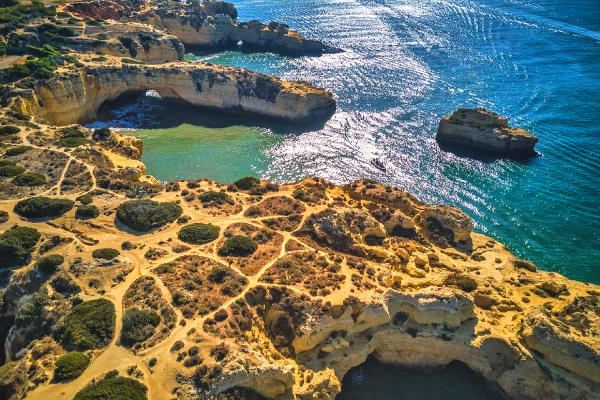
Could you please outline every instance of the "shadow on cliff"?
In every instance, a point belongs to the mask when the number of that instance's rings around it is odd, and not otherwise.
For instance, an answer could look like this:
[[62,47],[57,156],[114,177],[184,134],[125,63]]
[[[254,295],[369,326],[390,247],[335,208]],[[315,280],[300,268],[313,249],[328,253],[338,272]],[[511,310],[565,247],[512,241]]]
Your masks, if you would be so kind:
[[162,129],[173,128],[185,123],[192,125],[215,129],[237,126],[247,126],[267,129],[276,134],[292,134],[299,135],[303,133],[322,130],[329,118],[323,118],[318,120],[303,122],[290,122],[274,120],[270,118],[251,115],[237,114],[233,112],[214,110],[191,105],[190,104],[148,95],[144,92],[126,92],[114,100],[103,103],[98,112],[97,120],[106,124],[110,127],[123,127],[139,129]]

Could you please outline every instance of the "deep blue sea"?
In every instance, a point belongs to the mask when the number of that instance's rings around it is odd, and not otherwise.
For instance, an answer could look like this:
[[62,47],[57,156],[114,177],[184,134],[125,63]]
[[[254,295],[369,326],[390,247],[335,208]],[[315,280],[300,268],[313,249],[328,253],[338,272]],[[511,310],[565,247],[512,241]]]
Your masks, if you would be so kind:
[[[365,176],[407,190],[426,202],[458,205],[473,218],[475,229],[502,241],[516,254],[535,263],[540,268],[559,272],[571,278],[600,284],[600,5],[597,0],[580,0],[567,3],[557,0],[515,1],[497,0],[290,0],[286,1],[236,0],[240,20],[282,21],[309,37],[320,38],[346,52],[320,57],[289,58],[274,55],[230,52],[209,55],[187,54],[187,59],[235,65],[293,80],[305,80],[332,91],[338,99],[338,111],[324,127],[290,127],[263,124],[253,120],[217,117],[200,111],[169,107],[154,99],[143,99],[115,111],[108,125],[135,128],[131,133],[145,140],[144,156],[149,172],[161,180],[208,177],[225,182],[250,174],[280,182],[293,181],[312,174],[342,184]],[[439,120],[459,107],[485,106],[509,118],[509,124],[527,129],[540,138],[537,148],[541,155],[528,161],[499,160],[472,152],[455,153],[441,150],[434,139]],[[389,170],[385,174],[368,165],[373,157],[383,158]],[[130,121],[124,112],[134,109],[138,114]]]

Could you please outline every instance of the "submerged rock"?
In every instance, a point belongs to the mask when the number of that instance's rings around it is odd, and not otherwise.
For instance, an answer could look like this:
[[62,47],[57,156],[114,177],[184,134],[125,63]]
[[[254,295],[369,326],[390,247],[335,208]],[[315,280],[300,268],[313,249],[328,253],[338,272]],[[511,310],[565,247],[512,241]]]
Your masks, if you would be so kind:
[[461,108],[454,112],[451,116],[443,118],[440,122],[436,138],[437,141],[451,144],[479,149],[509,156],[531,156],[535,155],[534,147],[539,139],[525,130],[508,126],[508,122],[506,118],[484,108],[466,109]]

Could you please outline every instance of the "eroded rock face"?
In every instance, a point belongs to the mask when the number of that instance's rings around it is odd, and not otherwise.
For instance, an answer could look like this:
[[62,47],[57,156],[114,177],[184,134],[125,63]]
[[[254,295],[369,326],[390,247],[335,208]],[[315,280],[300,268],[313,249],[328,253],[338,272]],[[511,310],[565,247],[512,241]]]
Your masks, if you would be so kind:
[[535,155],[534,147],[539,139],[523,129],[509,127],[507,119],[491,111],[480,108],[475,109],[459,109],[450,116],[442,119],[440,123],[436,138],[440,142],[475,148],[508,156],[528,156]]
[[337,50],[325,45],[319,40],[307,39],[297,32],[289,29],[288,25],[272,22],[267,25],[258,21],[242,22],[236,22],[237,12],[233,6],[228,3],[205,1],[198,7],[182,3],[169,3],[166,7],[159,4],[149,13],[137,15],[140,20],[152,19],[157,26],[163,27],[180,39],[184,44],[203,48],[212,49],[227,47],[235,47],[239,41],[243,42],[244,49],[273,52],[294,55],[318,55],[328,52],[333,52]]
[[436,238],[442,238],[451,243],[457,243],[461,241],[465,241],[469,239],[472,231],[472,223],[470,218],[463,212],[459,208],[451,206],[442,205],[440,206],[430,206],[421,212],[420,216],[420,220],[426,230]]
[[90,65],[82,69],[61,74],[56,77],[36,84],[35,88],[30,90],[16,90],[8,95],[10,106],[13,110],[29,115],[37,115],[59,125],[92,120],[101,104],[108,100],[113,100],[123,93],[150,90],[156,90],[163,98],[186,102],[193,105],[237,113],[255,114],[290,121],[301,121],[327,118],[335,109],[335,101],[331,93],[302,82],[285,82],[273,77],[238,68],[222,66],[212,66],[204,64],[174,63],[157,66],[151,65],[122,65],[117,61],[108,66]]
[[600,383],[600,343],[598,339],[600,332],[600,302],[597,296],[587,296],[583,297],[577,297],[563,308],[554,312],[545,310],[541,307],[531,308],[522,321],[521,335],[528,347],[542,354],[545,360],[572,372],[593,382]]

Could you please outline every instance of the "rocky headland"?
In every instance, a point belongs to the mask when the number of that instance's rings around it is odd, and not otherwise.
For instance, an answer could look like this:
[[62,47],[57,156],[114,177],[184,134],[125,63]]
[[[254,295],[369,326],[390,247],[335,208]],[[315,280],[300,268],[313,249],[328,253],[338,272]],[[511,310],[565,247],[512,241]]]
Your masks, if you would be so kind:
[[[141,163],[142,141],[102,128],[91,130],[72,123],[94,119],[98,106],[125,93],[154,90],[166,98],[221,110],[298,121],[326,118],[336,107],[332,94],[303,82],[288,82],[239,68],[181,62],[183,34],[165,31],[157,3],[97,1],[67,5],[58,11],[35,4],[22,15],[30,29],[16,28],[2,43],[31,57],[24,65],[2,72],[0,147],[0,337],[5,351],[0,354],[0,399],[86,399],[126,392],[132,398],[168,399],[229,398],[332,399],[340,392],[343,375],[372,355],[381,361],[429,370],[459,359],[511,399],[600,399],[600,287],[566,279],[513,256],[503,244],[473,231],[471,219],[457,207],[427,204],[399,189],[363,179],[340,187],[317,178],[279,186],[247,176],[226,186],[206,179],[158,183]],[[237,26],[235,8],[227,3],[212,2],[173,6],[174,21],[187,21],[198,34],[210,19],[193,22],[190,16],[222,18]],[[450,125],[510,130],[505,119],[484,111],[454,113]]]
[[[331,399],[340,391],[343,375],[371,355],[383,361],[428,370],[458,359],[479,373],[511,399],[600,399],[600,320],[599,287],[569,280],[557,274],[537,270],[533,264],[514,257],[503,244],[473,231],[469,217],[456,207],[425,204],[406,192],[365,179],[340,187],[316,178],[280,186],[247,177],[227,186],[204,180],[160,184],[146,175],[140,160],[142,142],[103,130],[90,131],[77,126],[55,127],[13,112],[5,112],[4,120],[20,131],[2,138],[3,159],[45,178],[43,185],[23,187],[14,178],[0,177],[4,189],[0,207],[4,237],[15,229],[32,228],[35,240],[14,254],[6,237],[1,238],[3,257],[18,257],[18,263],[3,266],[1,339],[6,349],[5,365],[0,370],[0,383],[10,398],[71,398],[93,379],[113,379],[113,370],[145,385],[148,398],[204,398],[233,395],[242,398],[250,393],[268,398]],[[96,299],[105,299],[114,310],[110,327],[95,345],[65,334],[80,307],[91,307]],[[67,383],[55,383],[60,358],[70,351],[84,352],[91,362],[77,378]],[[131,323],[131,313],[155,313],[158,324]],[[45,259],[57,253],[64,257],[58,265],[48,270]],[[67,202],[60,210],[48,206],[53,200]],[[67,147],[67,138],[81,138],[76,147]],[[29,204],[32,197],[45,199]]]
[[466,109],[460,108],[450,116],[443,118],[440,122],[436,137],[436,141],[463,147],[474,148],[491,152],[506,156],[531,156],[535,155],[534,147],[539,139],[525,130],[508,126],[507,119],[491,111],[482,108]]
[[266,51],[295,56],[308,55],[318,55],[342,51],[325,44],[318,40],[305,38],[298,32],[290,29],[287,25],[276,22],[265,24],[259,21],[237,22],[237,10],[232,3],[215,0],[183,2],[158,0],[146,2],[136,2],[98,0],[90,2],[72,3],[65,8],[76,15],[85,17],[111,19],[123,22],[135,21],[162,29],[174,35],[186,45],[206,50],[217,50],[227,48],[236,48],[239,42],[243,42],[243,50]]
[[56,125],[64,125],[94,120],[98,108],[106,101],[113,100],[125,93],[154,90],[165,99],[184,102],[197,106],[230,112],[256,115],[290,121],[312,121],[329,117],[335,111],[336,103],[331,93],[304,82],[284,82],[277,78],[234,67],[183,62],[154,65],[130,64],[119,58],[104,57],[101,65],[92,59],[82,59],[83,66],[79,68],[70,67],[57,71],[53,78],[33,82],[30,88],[14,88],[4,93],[4,100],[10,109],[23,114],[39,116]]

